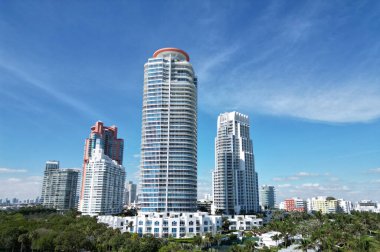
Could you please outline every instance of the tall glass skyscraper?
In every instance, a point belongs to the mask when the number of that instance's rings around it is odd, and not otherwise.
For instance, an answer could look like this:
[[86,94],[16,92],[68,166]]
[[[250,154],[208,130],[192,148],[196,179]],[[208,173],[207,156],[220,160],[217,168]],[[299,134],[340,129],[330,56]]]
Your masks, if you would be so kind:
[[197,81],[188,54],[182,50],[175,48],[164,48],[156,51],[144,66],[144,86],[142,128],[141,159],[141,194],[139,198],[142,212],[190,212],[196,210],[197,190]]
[[252,141],[250,138],[250,128],[248,116],[237,112],[232,112],[219,115],[217,125],[217,136],[215,140],[215,169],[213,173],[213,185],[214,209],[221,211],[227,214],[237,214],[250,213],[259,211],[258,183],[255,168]]

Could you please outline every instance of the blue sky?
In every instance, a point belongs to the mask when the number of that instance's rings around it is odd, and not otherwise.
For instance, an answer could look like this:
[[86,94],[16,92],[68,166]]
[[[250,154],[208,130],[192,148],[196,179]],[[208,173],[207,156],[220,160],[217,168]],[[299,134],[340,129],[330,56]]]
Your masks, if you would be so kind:
[[62,167],[81,167],[84,141],[95,121],[102,120],[107,125],[118,125],[120,137],[125,139],[124,160],[128,179],[136,181],[139,162],[143,81],[143,65],[155,50],[164,47],[178,47],[188,52],[199,80],[199,105],[198,144],[199,194],[211,192],[211,171],[214,166],[214,141],[218,113],[235,110],[249,115],[259,180],[259,184],[272,184],[278,188],[278,199],[295,196],[307,197],[321,195],[331,195],[352,200],[367,199],[380,200],[380,48],[380,3],[375,1],[172,1],[0,1],[0,198],[17,196],[21,198],[34,197],[39,194],[45,161],[51,159],[59,160]]

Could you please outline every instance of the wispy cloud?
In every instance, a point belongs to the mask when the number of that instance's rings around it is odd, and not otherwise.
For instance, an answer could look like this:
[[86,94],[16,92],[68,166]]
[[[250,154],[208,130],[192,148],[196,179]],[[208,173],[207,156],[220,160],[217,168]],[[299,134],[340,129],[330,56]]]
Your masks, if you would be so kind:
[[201,76],[202,80],[203,81],[207,82],[210,78],[214,71],[231,59],[231,55],[232,56],[238,51],[239,47],[239,45],[235,45],[235,46],[224,47],[220,47],[220,49],[214,53],[210,55],[204,55],[200,57],[203,57],[199,60],[199,64],[197,67],[196,72],[197,76]]
[[20,169],[4,168],[0,168],[0,173],[24,173],[28,171],[25,169]]
[[316,177],[321,176],[320,174],[316,173],[303,172],[299,172],[295,174],[296,175],[281,177],[276,177],[271,180],[276,181],[294,181],[307,178],[308,177]]
[[47,84],[47,83],[24,70],[22,66],[17,66],[13,65],[9,62],[5,62],[0,59],[0,68],[10,73],[17,78],[42,91],[53,97],[58,101],[70,107],[74,110],[79,111],[83,114],[89,116],[100,119],[104,119],[106,117],[96,112],[93,108],[79,100],[74,98],[73,96],[70,96],[63,92],[56,89],[51,85]]
[[[377,44],[372,44],[358,51],[348,48],[350,54],[354,57],[367,56],[358,64],[354,64],[355,60],[351,62],[340,62],[348,52],[337,52],[336,45],[332,42],[317,43],[316,40],[322,33],[330,30],[329,16],[324,17],[324,12],[332,7],[326,4],[318,4],[310,3],[290,11],[285,17],[282,12],[282,6],[277,4],[266,13],[271,16],[271,20],[256,20],[256,23],[248,23],[249,31],[242,37],[235,40],[233,46],[219,46],[221,52],[215,57],[202,58],[199,70],[200,84],[200,106],[201,110],[216,112],[233,109],[276,116],[285,116],[321,122],[334,123],[345,123],[368,122],[380,118],[380,88],[378,81],[377,72],[373,69],[378,63],[379,50]],[[340,21],[341,25],[349,23],[349,16],[344,15]],[[257,28],[261,25],[265,25],[265,29]]]

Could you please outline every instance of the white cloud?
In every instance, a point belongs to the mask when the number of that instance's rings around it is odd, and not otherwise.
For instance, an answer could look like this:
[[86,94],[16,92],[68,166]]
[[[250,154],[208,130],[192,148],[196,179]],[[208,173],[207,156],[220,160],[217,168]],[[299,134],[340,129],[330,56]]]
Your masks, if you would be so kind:
[[380,168],[373,168],[375,169],[370,169],[369,172],[372,173],[380,173]]
[[30,176],[28,177],[14,177],[6,179],[0,180],[0,198],[13,198],[15,197],[21,199],[30,199],[35,198],[41,194],[42,180],[42,176]]
[[378,183],[380,183],[380,180],[356,181],[352,181],[347,184],[341,182],[341,180],[333,182],[324,179],[317,182],[310,182],[299,184],[280,184],[276,186],[277,190],[277,196],[278,202],[280,202],[287,198],[296,197],[304,198],[305,199],[318,196],[332,196],[336,198],[343,198],[347,200],[356,201],[364,199],[368,199],[370,194],[370,199],[376,201],[380,200],[378,193],[377,195],[378,187]]
[[301,185],[301,188],[308,187],[318,187],[321,185],[318,183],[305,183]]
[[318,176],[318,174],[316,173],[301,172],[300,172],[296,174],[297,176],[304,177]]
[[19,182],[22,180],[18,178],[8,178],[7,181],[12,182]]
[[24,173],[28,171],[25,169],[20,169],[4,168],[0,168],[0,173]]
[[[304,13],[290,14],[288,19],[278,20],[274,14],[268,29],[261,30],[256,28],[253,36],[246,36],[242,39],[236,39],[234,45],[218,46],[219,54],[213,55],[203,52],[208,57],[200,58],[201,65],[196,68],[201,82],[199,95],[200,109],[214,113],[220,111],[233,109],[278,116],[286,116],[314,121],[333,123],[344,123],[367,122],[380,118],[380,89],[377,72],[373,69],[378,60],[378,48],[377,44],[364,49],[368,56],[358,64],[350,62],[339,67],[333,64],[334,59],[329,58],[337,51],[324,44],[318,45],[315,51],[305,50],[302,45],[312,41],[313,36],[326,29],[328,22],[314,16],[317,11],[325,7],[312,7],[313,11],[308,12],[308,5]],[[326,68],[326,62],[331,62],[331,68]],[[343,56],[337,55],[339,61]],[[262,37],[266,38],[264,44]],[[267,37],[272,32],[273,36]],[[275,7],[274,13],[278,12]]]
[[290,184],[280,184],[276,186],[279,188],[285,188],[292,187],[292,185]]
[[320,176],[319,174],[315,173],[302,172],[298,172],[297,174],[291,176],[281,177],[276,177],[271,180],[276,181],[293,181],[297,180],[304,179],[307,177],[316,177]]
[[360,83],[356,83],[352,85],[342,85],[338,84],[334,86],[320,87],[317,83],[311,84],[308,88],[303,85],[293,85],[290,87],[282,87],[277,84],[269,84],[264,86],[259,83],[248,83],[251,81],[244,81],[244,84],[235,83],[233,87],[219,83],[220,87],[217,89],[209,90],[207,97],[203,97],[204,104],[203,108],[229,108],[240,109],[279,116],[287,116],[317,121],[338,123],[361,122],[366,122],[380,118],[380,88],[373,87],[373,83],[369,83],[364,86]]

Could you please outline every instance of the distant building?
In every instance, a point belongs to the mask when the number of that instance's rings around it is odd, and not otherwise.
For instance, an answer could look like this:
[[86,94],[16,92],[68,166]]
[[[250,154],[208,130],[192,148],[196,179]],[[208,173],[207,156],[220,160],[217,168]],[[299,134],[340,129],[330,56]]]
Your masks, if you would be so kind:
[[123,206],[123,195],[125,179],[125,171],[124,167],[104,153],[98,139],[96,146],[91,155],[91,157],[86,165],[86,171],[83,179],[84,183],[83,199],[81,212],[83,214],[92,216],[106,214],[117,214],[122,212]]
[[338,208],[338,202],[335,198],[331,197],[319,196],[318,197],[314,197],[310,199],[307,200],[307,207],[309,212],[315,211],[316,212],[320,211],[322,214],[331,213],[336,213],[339,211]]
[[363,200],[356,203],[354,209],[355,211],[366,212],[375,212],[380,213],[380,209],[377,202],[374,202],[370,200]]
[[262,185],[260,188],[260,205],[262,210],[267,210],[276,208],[275,207],[276,200],[275,195],[275,190],[274,186],[268,185]]
[[207,212],[210,214],[211,214],[211,211],[213,202],[210,200],[202,199],[197,201],[197,209],[198,211]]
[[255,171],[255,167],[252,141],[250,137],[250,125],[248,116],[237,112],[228,112],[219,115],[217,123],[217,135],[215,139],[215,169],[213,172],[213,193],[214,211],[221,211],[226,214],[238,214],[255,212],[259,212],[259,200],[257,178],[257,174]]
[[115,229],[118,229],[122,232],[136,233],[140,236],[146,234],[150,234],[156,237],[166,238],[167,237],[179,238],[184,237],[192,237],[196,235],[204,236],[207,233],[215,234],[222,229],[223,218],[227,218],[231,224],[229,228],[231,230],[251,230],[256,227],[259,227],[263,225],[262,219],[258,218],[254,215],[240,215],[230,216],[210,215],[204,212],[184,213],[163,213],[155,212],[149,213],[139,212],[138,216],[128,217],[106,216],[98,216],[98,222],[106,224]]
[[213,196],[211,194],[207,193],[205,194],[204,195],[204,200],[209,201],[213,201]]
[[76,196],[77,192],[77,186],[79,170],[77,169],[59,169],[59,161],[47,161],[46,164],[44,174],[41,197],[42,205],[49,208],[54,208],[58,210],[67,210],[78,207],[77,206]]
[[85,179],[87,171],[87,166],[97,143],[99,144],[103,151],[104,155],[108,156],[112,160],[114,160],[117,164],[122,165],[123,161],[124,140],[117,137],[118,129],[116,126],[104,126],[103,122],[98,121],[91,128],[90,136],[86,139],[85,144],[84,151],[83,168],[79,201],[79,211],[82,211],[84,196],[84,191]]
[[307,205],[306,201],[300,198],[292,198],[290,199],[286,199],[284,202],[284,210],[286,211],[293,212],[291,211],[302,212],[306,212],[307,210]]
[[353,205],[351,201],[347,201],[342,199],[338,199],[338,211],[340,212],[347,213],[351,213],[351,212],[353,209]]
[[126,184],[125,189],[124,197],[125,195],[124,201],[124,205],[125,205],[129,206],[137,201],[137,185],[135,184],[131,181],[130,181]]

